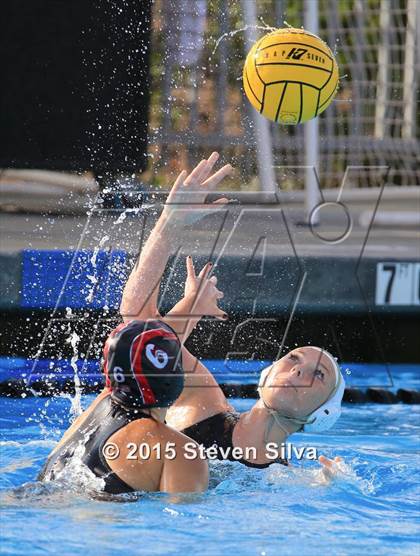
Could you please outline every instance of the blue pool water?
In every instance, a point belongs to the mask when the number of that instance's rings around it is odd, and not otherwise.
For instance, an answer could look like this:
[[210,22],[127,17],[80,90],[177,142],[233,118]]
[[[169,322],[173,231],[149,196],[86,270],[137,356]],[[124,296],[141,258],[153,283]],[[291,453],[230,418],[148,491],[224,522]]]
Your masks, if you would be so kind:
[[[368,550],[377,555],[418,554],[420,481],[419,464],[420,407],[404,405],[365,405],[344,407],[343,416],[332,431],[321,435],[301,434],[293,436],[295,446],[313,446],[327,456],[341,455],[346,463],[343,471],[330,485],[323,482],[317,463],[311,461],[295,462],[291,468],[274,465],[264,470],[247,469],[238,463],[224,462],[210,463],[211,483],[208,492],[198,495],[171,496],[163,494],[144,494],[129,503],[118,500],[103,502],[67,487],[36,484],[35,478],[47,455],[69,423],[71,400],[67,397],[51,398],[1,399],[0,476],[2,554],[22,554],[199,554],[210,555],[230,554],[270,556],[300,554],[361,554]],[[417,377],[411,371],[396,377],[398,386],[417,387]],[[238,410],[245,410],[253,404],[252,400],[233,400]],[[85,408],[94,396],[84,396],[81,402]]]
[[[34,360],[19,358],[0,356],[0,381],[17,380],[23,378],[30,383],[39,380],[48,379],[59,381],[74,377],[75,367],[82,383],[89,384],[97,384],[103,380],[99,361],[79,358],[75,360],[63,359],[40,359]],[[420,388],[420,365],[414,364],[364,364],[353,362],[349,363],[341,363],[346,382],[346,386],[352,388],[365,388],[372,387],[387,388],[394,391],[399,388]],[[257,383],[261,370],[269,365],[271,361],[252,360],[248,361],[230,360],[202,360],[219,382],[249,383],[253,384]]]

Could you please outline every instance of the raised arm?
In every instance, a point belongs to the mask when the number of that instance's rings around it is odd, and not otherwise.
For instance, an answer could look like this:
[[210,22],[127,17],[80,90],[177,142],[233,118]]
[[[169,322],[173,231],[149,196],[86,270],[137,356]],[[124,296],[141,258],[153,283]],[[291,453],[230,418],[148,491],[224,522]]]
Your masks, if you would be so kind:
[[[135,319],[155,318],[158,314],[157,303],[160,282],[173,248],[173,237],[170,231],[170,220],[168,212],[164,210],[151,232],[135,264],[125,285],[120,306],[120,313],[125,323]],[[173,187],[175,190],[183,178],[183,172],[178,177]]]
[[[182,430],[195,423],[220,412],[228,411],[232,409],[225,396],[212,374],[200,360],[199,360],[183,346],[182,353],[183,365],[185,373],[184,390],[168,411],[166,419],[168,424],[177,429]],[[223,320],[228,317],[217,305],[218,300],[223,297],[223,293],[217,289],[217,276],[208,277],[212,267],[209,262],[196,277],[191,256],[187,260],[188,272],[184,297],[166,316],[164,320],[173,327],[180,326],[184,315],[185,304],[190,304],[190,317],[185,325],[184,342],[202,315],[212,316]]]
[[200,319],[205,315],[214,317],[221,320],[227,319],[227,315],[223,310],[218,307],[218,300],[223,298],[223,293],[217,289],[217,278],[214,276],[209,277],[212,267],[212,263],[208,262],[197,276],[195,272],[193,261],[191,255],[186,258],[187,272],[187,279],[185,285],[184,297],[172,308],[162,320],[163,320],[175,330],[180,338],[182,343],[184,343]]
[[[180,231],[186,226],[186,218],[189,206],[198,207],[203,206],[203,210],[211,208],[212,205],[204,205],[207,194],[214,189],[232,170],[231,165],[226,165],[211,175],[212,170],[218,158],[218,153],[213,153],[208,159],[202,160],[187,177],[187,171],[181,172],[169,194],[163,211],[141,252],[139,259],[135,265],[128,279],[124,289],[120,306],[120,312],[125,322],[135,319],[157,318],[158,314],[157,301],[160,282],[168,260],[173,251],[179,246],[177,240]],[[185,210],[177,211],[180,207]]]

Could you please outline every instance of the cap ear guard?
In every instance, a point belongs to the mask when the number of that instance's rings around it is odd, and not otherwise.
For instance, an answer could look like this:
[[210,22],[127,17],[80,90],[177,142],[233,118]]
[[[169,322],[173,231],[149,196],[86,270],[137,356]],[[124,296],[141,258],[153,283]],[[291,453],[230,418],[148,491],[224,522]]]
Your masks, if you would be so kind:
[[273,366],[272,364],[262,369],[259,379],[258,386],[258,390],[263,386],[265,386],[266,380]]
[[339,383],[335,392],[332,397],[328,400],[320,407],[307,417],[306,423],[303,427],[303,432],[323,432],[331,428],[341,415],[341,404],[345,388],[345,382],[340,371],[338,371]]

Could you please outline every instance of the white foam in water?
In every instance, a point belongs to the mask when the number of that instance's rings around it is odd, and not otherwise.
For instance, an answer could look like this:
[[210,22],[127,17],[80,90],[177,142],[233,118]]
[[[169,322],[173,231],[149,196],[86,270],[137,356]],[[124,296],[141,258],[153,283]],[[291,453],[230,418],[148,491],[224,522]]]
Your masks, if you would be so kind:
[[97,426],[93,426],[85,433],[83,438],[78,445],[62,470],[54,472],[54,481],[59,483],[64,486],[68,486],[72,489],[87,491],[103,491],[105,487],[105,482],[103,478],[98,477],[83,463],[82,459],[86,449],[85,447],[88,440],[97,430]]
[[352,486],[356,488],[356,490],[365,495],[371,495],[375,493],[375,486],[373,481],[359,476],[353,467],[352,462],[346,462],[342,461],[333,463],[333,474],[326,473],[321,466],[317,467],[310,467],[291,465],[286,467],[281,465],[273,465],[267,470],[266,481],[278,486],[284,485],[285,487],[302,486],[306,488],[312,487],[313,488],[320,487],[335,486],[346,489]]
[[178,516],[179,514],[179,512],[170,508],[166,507],[163,510],[163,512],[167,513],[173,516]]
[[0,447],[8,447],[6,446],[15,447],[21,447],[23,448],[32,446],[35,447],[47,447],[52,448],[56,445],[56,441],[44,439],[40,439],[38,440],[32,440],[24,442],[20,442],[12,440],[0,441]]
[[105,486],[105,482],[103,478],[98,477],[83,463],[82,458],[86,448],[81,444],[76,449],[73,455],[63,469],[55,474],[55,480],[63,485],[67,485],[74,489],[77,488],[98,491],[103,491]]

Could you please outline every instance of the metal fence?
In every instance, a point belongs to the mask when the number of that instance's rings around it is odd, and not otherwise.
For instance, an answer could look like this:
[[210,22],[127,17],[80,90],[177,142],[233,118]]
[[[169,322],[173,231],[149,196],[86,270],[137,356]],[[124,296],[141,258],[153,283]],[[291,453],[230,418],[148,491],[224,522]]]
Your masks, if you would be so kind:
[[[419,91],[420,3],[416,0],[318,0],[319,33],[336,54],[340,70],[340,89],[334,102],[319,118],[319,170],[323,187],[339,187],[347,165],[390,165],[389,183],[396,185],[420,185]],[[219,150],[240,169],[244,182],[257,175],[255,146],[256,142],[250,106],[243,95],[241,79],[242,67],[250,43],[245,40],[244,3],[255,0],[155,0],[152,66],[151,157],[155,159],[154,171],[193,161],[211,149]],[[274,165],[279,166],[300,166],[304,164],[304,125],[284,126],[270,123]],[[303,26],[305,0],[256,0],[259,27]],[[303,187],[303,182],[296,173],[284,170],[276,175],[283,189]],[[377,181],[363,172],[353,178],[352,185],[362,187],[376,185]],[[268,31],[258,28],[258,36]]]

